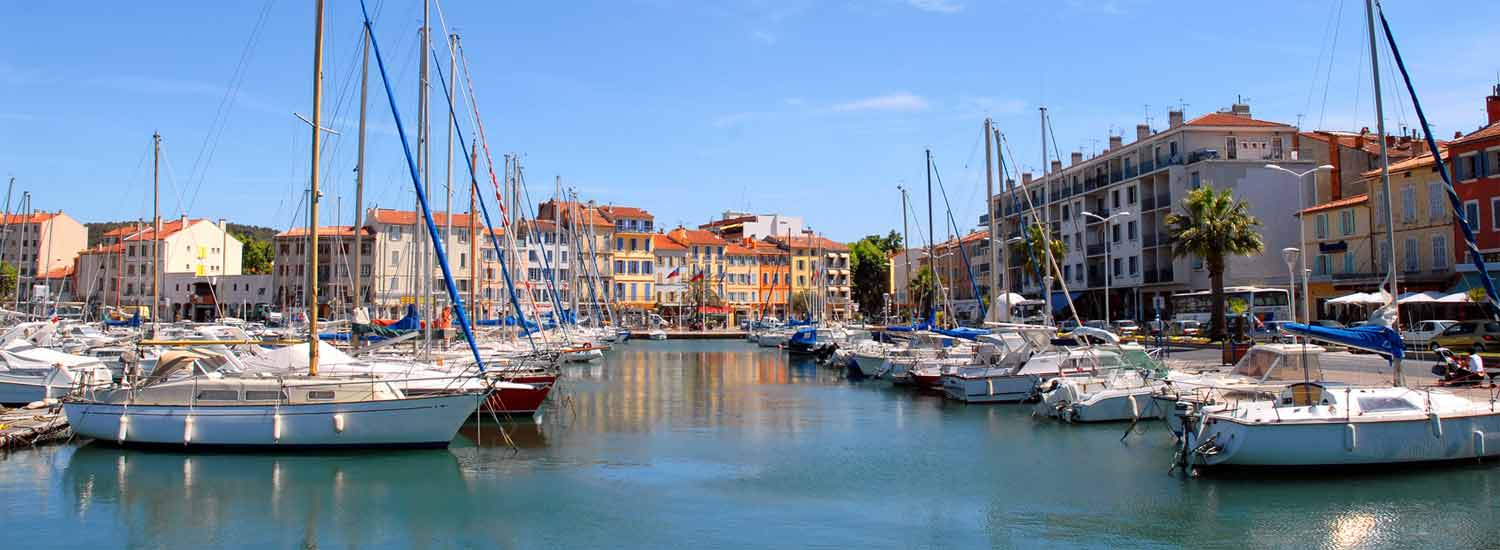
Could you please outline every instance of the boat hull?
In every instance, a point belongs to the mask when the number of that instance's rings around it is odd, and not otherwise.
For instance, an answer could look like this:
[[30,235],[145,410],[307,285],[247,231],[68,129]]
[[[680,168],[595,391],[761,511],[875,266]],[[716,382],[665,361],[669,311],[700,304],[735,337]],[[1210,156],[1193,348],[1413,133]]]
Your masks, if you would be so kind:
[[1299,467],[1366,466],[1405,463],[1439,462],[1500,456],[1500,412],[1444,418],[1435,423],[1431,418],[1340,422],[1249,424],[1212,417],[1201,430],[1189,436],[1189,448],[1197,448],[1201,442],[1212,440],[1217,448],[1216,453],[1195,453],[1194,466],[1230,467]]
[[266,450],[284,448],[446,447],[464,422],[478,407],[486,393],[474,392],[387,400],[344,403],[294,404],[276,406],[250,405],[208,406],[148,405],[127,405],[68,401],[62,406],[70,424],[77,435],[119,445],[166,446],[197,448],[222,448]]
[[533,389],[525,389],[504,387],[492,392],[486,399],[481,412],[515,416],[527,416],[535,414],[545,402],[556,380],[556,375],[533,375],[507,378],[508,382],[531,385]]
[[966,377],[955,375],[945,375],[940,379],[944,393],[950,399],[971,403],[1012,403],[1024,401],[1032,397],[1041,378],[1035,375],[1017,375],[974,377]]

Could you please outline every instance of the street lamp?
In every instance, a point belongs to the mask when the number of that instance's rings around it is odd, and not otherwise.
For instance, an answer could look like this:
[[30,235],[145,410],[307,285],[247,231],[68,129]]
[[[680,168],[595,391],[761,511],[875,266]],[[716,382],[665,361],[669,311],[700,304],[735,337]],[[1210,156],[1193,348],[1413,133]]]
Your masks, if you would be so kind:
[[[1294,273],[1294,267],[1301,253],[1300,249],[1292,247],[1286,247],[1281,252],[1284,260],[1287,266],[1289,278],[1288,285],[1290,290],[1289,303],[1292,304],[1291,309],[1295,312],[1295,306],[1297,297],[1296,284],[1296,279]],[[1295,321],[1295,313],[1292,319]]]
[[[1105,254],[1106,258],[1105,263],[1104,314],[1106,323],[1112,323],[1112,319],[1110,315],[1110,299],[1109,290],[1112,277],[1112,271],[1110,238],[1105,238]],[[1100,216],[1091,212],[1084,211],[1081,215],[1099,220],[1105,225],[1106,232],[1109,232],[1109,221],[1117,217],[1122,217],[1132,215],[1127,211],[1120,211],[1105,217]],[[1110,234],[1105,237],[1113,236],[1111,231]]]
[[[1266,164],[1265,168],[1282,172],[1292,175],[1298,186],[1300,204],[1299,213],[1299,248],[1305,251],[1307,247],[1305,232],[1305,219],[1301,216],[1301,212],[1307,209],[1306,200],[1306,194],[1301,187],[1301,180],[1308,175],[1321,171],[1335,169],[1332,165],[1321,165],[1300,173],[1281,167],[1275,164]],[[1312,313],[1310,307],[1310,289],[1308,283],[1308,273],[1306,263],[1307,254],[1303,253],[1299,256],[1302,271],[1303,301],[1302,308],[1307,322],[1311,322]],[[1292,306],[1292,321],[1297,321],[1296,306]]]

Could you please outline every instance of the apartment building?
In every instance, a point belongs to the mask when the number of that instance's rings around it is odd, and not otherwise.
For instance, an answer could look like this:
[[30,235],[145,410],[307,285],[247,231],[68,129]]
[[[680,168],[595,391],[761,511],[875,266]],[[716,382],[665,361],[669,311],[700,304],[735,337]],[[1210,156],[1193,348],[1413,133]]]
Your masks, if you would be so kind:
[[756,310],[759,303],[759,292],[757,256],[754,250],[740,242],[730,242],[725,246],[725,264],[726,270],[723,276],[723,296],[727,305],[730,309],[728,324],[733,326],[743,319],[752,319],[756,317]]
[[[1307,296],[1315,318],[1322,318],[1322,304],[1328,299],[1348,294],[1354,291],[1369,291],[1379,284],[1379,271],[1374,262],[1375,241],[1383,242],[1383,234],[1372,236],[1371,202],[1369,194],[1363,193],[1338,200],[1324,202],[1301,211],[1299,220],[1307,237],[1308,253],[1306,264],[1309,270]],[[1268,249],[1267,254],[1276,253]]]
[[597,284],[597,288],[587,296],[580,294],[578,299],[591,302],[587,306],[592,309],[602,308],[604,304],[612,299],[616,290],[613,284],[613,256],[615,223],[604,213],[603,208],[591,202],[583,203],[568,201],[549,200],[538,205],[537,220],[560,223],[564,233],[572,236],[577,243],[577,268],[580,274],[588,273],[593,275],[592,281]]
[[744,244],[755,252],[756,271],[758,275],[757,295],[758,301],[754,318],[772,317],[787,320],[789,312],[788,306],[792,290],[789,251],[775,242],[763,238],[746,240]]
[[653,246],[655,241],[654,218],[649,212],[638,208],[619,206],[602,206],[598,208],[614,225],[612,251],[615,294],[615,304],[619,307],[638,310],[650,309],[656,301],[652,286],[655,282]]
[[[935,274],[939,277],[945,296],[957,320],[973,322],[982,321],[983,301],[989,294],[988,270],[989,266],[986,257],[989,240],[987,231],[974,231],[960,238],[950,239],[934,246],[935,261],[929,261],[924,250],[916,250],[914,257],[917,261],[914,267],[933,265]],[[897,258],[903,262],[905,258]]]
[[688,248],[680,244],[663,234],[654,234],[652,238],[652,251],[655,263],[654,274],[655,304],[664,317],[677,313],[676,309],[687,304],[688,288],[687,281],[690,277],[687,256]]
[[852,316],[853,307],[850,295],[849,248],[843,244],[804,231],[803,235],[795,235],[790,238],[771,236],[766,239],[788,249],[790,257],[790,276],[794,303],[801,295],[813,301],[815,307],[822,307],[826,315],[836,319],[846,319]]
[[777,214],[756,214],[734,211],[724,211],[719,219],[699,226],[699,229],[711,231],[730,241],[742,241],[748,239],[762,239],[773,236],[801,235],[804,229],[802,218]]
[[[350,309],[357,295],[362,303],[380,306],[373,288],[389,288],[392,282],[378,280],[375,267],[383,265],[377,248],[378,236],[373,226],[358,228],[351,226],[325,226],[318,228],[318,267],[317,280],[320,317],[327,317],[330,313]],[[272,272],[272,302],[283,311],[305,308],[307,304],[307,277],[312,265],[310,251],[310,233],[306,227],[296,227],[274,235],[272,244],[275,255]],[[360,246],[360,290],[354,289],[355,246]],[[408,240],[409,228],[402,227],[396,242]],[[389,221],[394,216],[387,211],[381,214]],[[395,309],[383,313],[396,314]],[[397,261],[402,254],[397,250]]]
[[1454,216],[1441,178],[1434,170],[1435,162],[1433,154],[1423,155],[1390,165],[1390,185],[1392,196],[1387,199],[1380,183],[1381,171],[1377,169],[1362,173],[1374,201],[1370,209],[1373,247],[1378,252],[1364,277],[1353,277],[1345,288],[1369,292],[1377,289],[1390,264],[1391,251],[1387,238],[1387,207],[1394,216],[1395,265],[1400,277],[1402,291],[1446,290],[1454,272]]
[[[1316,163],[1292,158],[1295,126],[1252,118],[1248,104],[1236,104],[1228,109],[1186,120],[1182,111],[1169,111],[1168,128],[1158,131],[1145,124],[1137,125],[1134,143],[1125,143],[1123,137],[1110,135],[1108,148],[1090,159],[1074,151],[1068,165],[1053,159],[1044,178],[1023,174],[1021,185],[1003,191],[992,198],[992,214],[1001,220],[999,232],[1009,238],[1019,236],[1023,213],[1032,221],[1027,204],[1036,204],[1038,217],[1069,250],[1059,261],[1064,281],[1085,318],[1102,318],[1106,298],[1114,317],[1145,319],[1153,297],[1209,288],[1208,274],[1201,258],[1174,258],[1165,219],[1190,190],[1205,186],[1231,190],[1235,198],[1247,200],[1252,214],[1262,221],[1262,235],[1266,250],[1273,251],[1298,243],[1294,208],[1288,208],[1285,197],[1299,188],[1289,175],[1265,167],[1270,162],[1296,171],[1310,170]],[[1229,258],[1226,268],[1226,285],[1286,286],[1288,275],[1279,254]],[[1012,257],[1007,267],[1013,287],[1034,298],[1042,293],[1041,282],[1021,268],[1021,259]],[[1058,310],[1066,303],[1059,284],[1047,300]],[[1111,291],[1104,292],[1107,277]]]
[[[90,305],[133,306],[152,306],[153,270],[161,280],[169,274],[190,274],[200,277],[232,276],[241,274],[242,243],[228,232],[227,223],[222,220],[216,223],[201,219],[192,220],[184,216],[176,220],[162,221],[160,234],[151,224],[132,224],[106,232],[97,246],[79,252],[75,265],[74,283],[77,295]],[[166,288],[161,288],[161,302],[164,310],[162,320],[172,320],[172,304],[190,304],[193,300],[186,292],[175,295]],[[153,245],[158,248],[160,260],[153,269]]]
[[33,284],[46,284],[53,289],[48,292],[55,293],[63,280],[57,277],[59,269],[73,268],[75,259],[87,246],[87,229],[75,219],[60,210],[56,212],[38,212],[0,216],[4,221],[0,226],[0,261],[15,266],[20,280],[20,299],[25,300],[30,299]]
[[[1499,275],[1497,268],[1488,266],[1500,264],[1500,85],[1496,85],[1485,101],[1486,124],[1474,132],[1458,137],[1448,144],[1447,158],[1450,166],[1455,188],[1463,204],[1465,215],[1469,220],[1475,234],[1477,244],[1492,277]],[[1479,275],[1466,255],[1465,245],[1459,244],[1452,248],[1458,271],[1464,279],[1463,284],[1467,287],[1479,286],[1475,278]],[[1464,243],[1461,231],[1455,223],[1450,232],[1453,243]],[[1438,174],[1430,172],[1429,177],[1438,178]]]

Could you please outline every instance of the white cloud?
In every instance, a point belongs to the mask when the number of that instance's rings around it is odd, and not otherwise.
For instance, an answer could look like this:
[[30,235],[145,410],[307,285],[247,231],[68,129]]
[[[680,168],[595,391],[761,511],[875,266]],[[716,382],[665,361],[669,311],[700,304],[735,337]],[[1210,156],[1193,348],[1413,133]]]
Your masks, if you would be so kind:
[[906,0],[906,4],[911,7],[924,11],[949,14],[956,13],[964,9],[963,4],[947,0]]
[[929,106],[929,102],[920,96],[906,92],[900,92],[861,99],[833,105],[832,110],[838,112],[873,111],[919,111],[926,110]]

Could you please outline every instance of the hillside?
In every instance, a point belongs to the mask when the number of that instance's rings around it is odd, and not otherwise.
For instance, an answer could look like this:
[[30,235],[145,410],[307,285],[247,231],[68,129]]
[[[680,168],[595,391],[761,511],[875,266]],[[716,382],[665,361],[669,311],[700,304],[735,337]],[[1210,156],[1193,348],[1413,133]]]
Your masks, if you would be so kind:
[[[259,226],[228,223],[230,232],[237,237],[247,235],[252,239],[262,241],[270,241],[279,231],[275,229]],[[98,244],[102,234],[116,228],[139,222],[133,221],[120,221],[118,222],[92,222],[84,224],[88,231],[88,246],[92,247]]]

